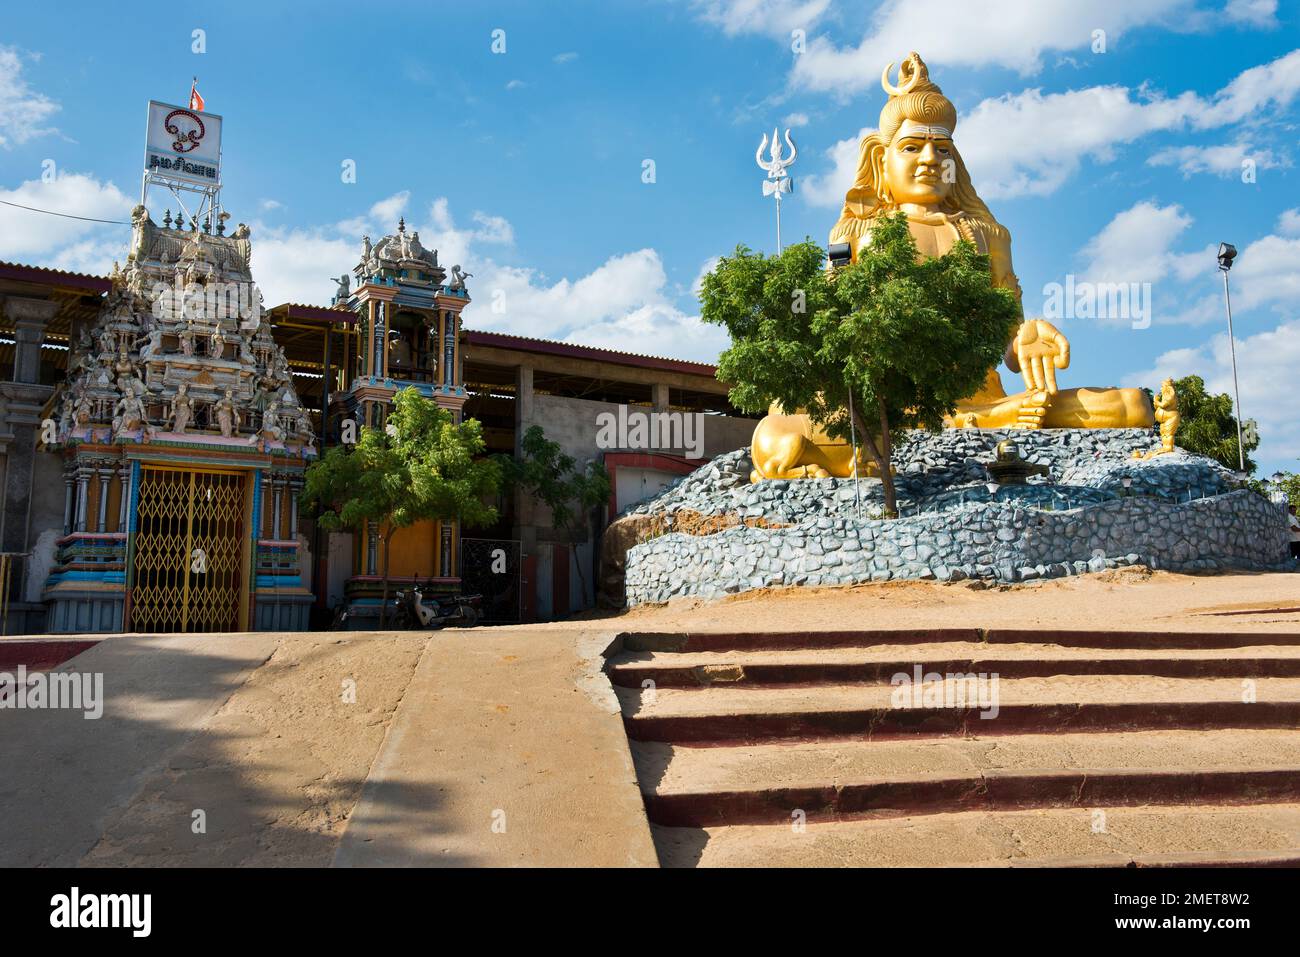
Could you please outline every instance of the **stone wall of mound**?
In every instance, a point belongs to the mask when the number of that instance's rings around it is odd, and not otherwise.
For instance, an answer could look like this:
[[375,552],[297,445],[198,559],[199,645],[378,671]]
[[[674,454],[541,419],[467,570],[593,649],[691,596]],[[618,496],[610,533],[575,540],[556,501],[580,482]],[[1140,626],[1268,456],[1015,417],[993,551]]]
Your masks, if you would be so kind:
[[833,585],[897,579],[960,580],[973,578],[1015,583],[1139,564],[1174,571],[1238,569],[1275,570],[1294,567],[1287,557],[1288,531],[1282,510],[1251,491],[1240,490],[1178,504],[1151,497],[1125,497],[1064,511],[1047,511],[1010,502],[967,502],[945,510],[885,521],[826,515],[777,529],[738,525],[706,536],[669,532],[631,547],[626,554],[625,591],[628,606],[686,596],[713,598],[768,586]]
[[[985,499],[986,465],[994,460],[997,444],[1006,438],[1015,442],[1025,460],[1048,467],[1048,475],[1031,478],[1031,486],[1061,486],[1062,495],[1044,492],[1044,502],[1055,497],[1052,508],[1073,507],[1124,493],[1123,480],[1130,479],[1129,494],[1151,496],[1175,503],[1225,493],[1235,486],[1230,472],[1208,458],[1180,451],[1146,460],[1132,458],[1133,453],[1151,451],[1160,445],[1153,431],[1144,429],[966,430],[948,429],[938,433],[909,432],[895,450],[896,485],[901,514],[945,509],[963,501]],[[748,448],[722,454],[628,512],[633,515],[672,514],[683,510],[704,515],[733,514],[743,518],[763,518],[770,523],[796,523],[812,515],[851,518],[860,513],[869,517],[883,508],[883,497],[878,479],[773,480],[750,484],[752,466]],[[1093,491],[1071,493],[1070,488]]]

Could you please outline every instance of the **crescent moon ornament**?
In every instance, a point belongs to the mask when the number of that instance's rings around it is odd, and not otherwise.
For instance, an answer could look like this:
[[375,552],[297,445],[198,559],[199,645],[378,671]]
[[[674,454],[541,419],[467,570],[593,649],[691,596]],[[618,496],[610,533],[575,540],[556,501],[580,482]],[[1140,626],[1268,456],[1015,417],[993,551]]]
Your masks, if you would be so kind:
[[892,60],[883,70],[881,80],[884,91],[892,96],[902,96],[912,91],[922,77],[922,71],[917,69],[917,65],[915,61],[920,59],[914,52],[899,65],[897,86],[890,83],[888,77],[894,66]]
[[884,91],[891,96],[895,96],[902,95],[902,91],[897,87],[891,84],[889,80],[889,74],[894,66],[893,60],[882,70],[881,84]]

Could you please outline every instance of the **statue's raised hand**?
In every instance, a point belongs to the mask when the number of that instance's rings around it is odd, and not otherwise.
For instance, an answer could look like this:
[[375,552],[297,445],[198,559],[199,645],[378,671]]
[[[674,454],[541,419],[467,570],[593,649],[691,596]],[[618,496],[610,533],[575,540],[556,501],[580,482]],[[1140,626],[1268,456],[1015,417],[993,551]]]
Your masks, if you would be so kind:
[[1040,318],[1025,320],[1020,327],[1012,344],[1016,365],[1024,379],[1027,391],[1044,391],[1055,394],[1058,390],[1054,370],[1067,368],[1070,360],[1070,346],[1067,337],[1048,321]]

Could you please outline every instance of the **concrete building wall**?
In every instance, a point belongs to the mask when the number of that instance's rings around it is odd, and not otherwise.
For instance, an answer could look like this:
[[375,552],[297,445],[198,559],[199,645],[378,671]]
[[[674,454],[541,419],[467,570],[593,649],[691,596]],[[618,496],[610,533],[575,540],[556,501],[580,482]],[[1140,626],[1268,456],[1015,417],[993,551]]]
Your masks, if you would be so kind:
[[[597,443],[603,416],[612,416],[618,421],[620,405],[577,398],[533,395],[531,420],[521,423],[524,428],[534,424],[542,426],[548,439],[555,441],[580,464],[589,459],[599,460],[604,451],[661,451],[680,455],[694,450],[668,445],[640,446],[621,445],[610,448],[600,448]],[[750,444],[756,420],[720,415],[702,415],[697,420],[699,432],[691,425],[690,432],[692,439],[697,434],[702,438],[700,464],[712,457]],[[656,411],[642,407],[628,407],[628,414],[642,414]]]
[[64,465],[62,456],[46,452],[37,452],[34,463],[33,494],[31,509],[31,555],[24,584],[24,601],[36,603],[40,601],[42,587],[53,566],[55,557],[55,540],[63,534],[65,498]]
[[[605,448],[611,422],[619,423],[620,404],[585,399],[538,394],[522,390],[517,426],[519,435],[532,425],[541,425],[548,440],[556,442],[581,467],[588,461],[602,462],[606,451],[654,451],[690,458],[699,451],[699,465],[716,455],[749,445],[756,420],[720,415],[702,415],[667,436],[687,441],[675,445],[660,443],[648,446],[636,443],[637,436],[629,429],[615,429],[616,444]],[[568,584],[570,609],[575,612],[593,606],[596,572],[592,563],[599,527],[583,541],[575,541],[552,527],[548,509],[535,502],[523,500],[516,502],[517,532],[526,553],[537,556],[535,609],[537,617],[544,620],[556,615],[553,590],[556,579],[552,543],[570,543]],[[648,466],[644,468],[620,468],[615,475],[617,500],[620,508],[653,494],[679,476]],[[667,388],[655,388],[654,396],[660,411],[666,411]],[[622,420],[626,423],[630,415],[656,412],[655,408],[628,406]],[[521,376],[521,383],[527,384],[530,377]],[[623,442],[630,437],[634,444]]]
[[674,473],[646,467],[647,468],[622,468],[616,471],[614,480],[616,500],[620,508],[625,508],[651,498],[681,476]]

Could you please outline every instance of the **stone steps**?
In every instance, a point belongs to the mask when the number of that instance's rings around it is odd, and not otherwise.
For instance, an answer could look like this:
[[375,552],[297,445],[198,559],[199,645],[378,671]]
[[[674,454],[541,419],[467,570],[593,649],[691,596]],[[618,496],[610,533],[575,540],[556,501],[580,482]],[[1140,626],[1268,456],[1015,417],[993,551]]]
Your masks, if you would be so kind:
[[[640,634],[627,636],[606,667],[620,703],[650,821],[664,864],[1033,864],[1300,863],[1300,635],[1216,632],[1174,634],[949,630],[881,632]],[[926,672],[998,675],[995,717],[988,700],[961,699],[976,688],[957,679],[921,685],[895,708],[892,674],[913,675],[917,664]],[[1093,810],[1126,822],[1120,840],[1090,831]],[[792,814],[807,823],[806,831],[791,831]]]
[[630,632],[620,635],[625,651],[700,652],[708,651],[855,648],[945,643],[973,643],[984,646],[1011,644],[1084,648],[1184,650],[1203,650],[1260,647],[1300,647],[1300,632],[1228,631],[1154,632],[1142,631],[1094,631],[1078,629],[985,629],[974,628],[866,629],[833,631],[689,632]]
[[[698,689],[631,689],[616,687],[629,736],[632,740],[733,743],[786,739],[847,738],[873,739],[915,735],[986,734],[995,727],[1000,734],[1066,730],[1125,731],[1170,728],[1286,728],[1300,726],[1300,678],[1253,678],[1257,701],[1245,702],[1240,679],[1184,679],[1126,675],[1058,675],[1051,677],[999,680],[997,714],[971,696],[965,705],[937,707],[893,707],[894,688],[887,685],[822,685],[768,688],[712,686]],[[936,701],[958,701],[969,691],[961,682],[945,681],[933,687]],[[914,686],[921,695],[927,686]]]
[[1182,730],[1135,733],[1033,735],[862,742],[844,741],[706,748],[634,741],[633,754],[650,816],[659,824],[697,827],[788,822],[796,808],[817,821],[914,815],[955,809],[1010,810],[1034,807],[1087,807],[1248,800],[1254,803],[1300,802],[1300,730],[1187,732]]
[[1080,675],[1142,675],[1184,678],[1227,678],[1247,673],[1261,677],[1300,677],[1300,647],[1176,650],[1057,648],[1046,657],[1039,646],[1027,644],[989,645],[977,643],[947,642],[926,646],[923,654],[903,646],[743,650],[708,652],[624,652],[607,669],[612,682],[619,687],[638,688],[649,681],[659,688],[694,688],[713,685],[769,686],[835,683],[887,683],[897,674],[913,675],[916,665],[925,673],[997,673],[1003,678],[1048,677],[1065,673]]
[[808,823],[801,832],[792,824],[700,828],[652,827],[662,867],[798,867],[1107,866],[1300,866],[1300,804],[1267,804],[1232,807],[1195,805],[1106,809],[1101,819],[1090,809],[1027,810],[1004,812],[965,811],[914,818]]

